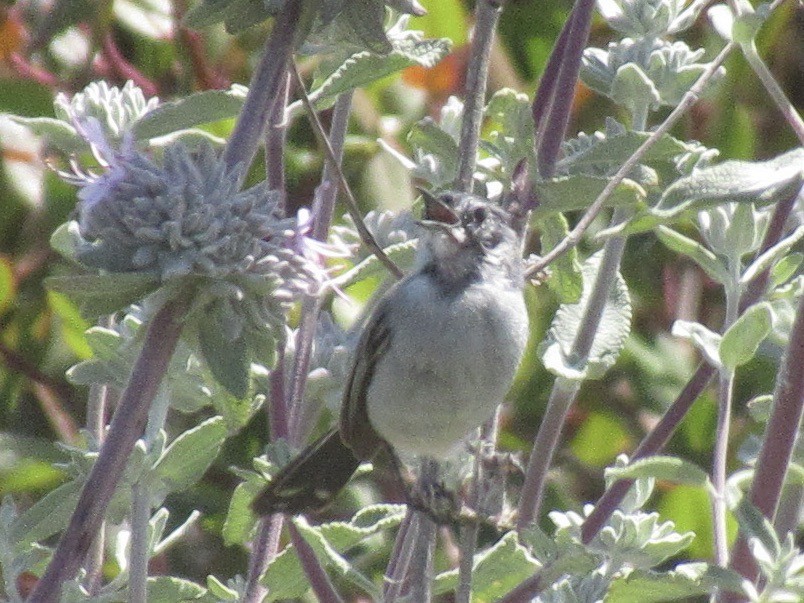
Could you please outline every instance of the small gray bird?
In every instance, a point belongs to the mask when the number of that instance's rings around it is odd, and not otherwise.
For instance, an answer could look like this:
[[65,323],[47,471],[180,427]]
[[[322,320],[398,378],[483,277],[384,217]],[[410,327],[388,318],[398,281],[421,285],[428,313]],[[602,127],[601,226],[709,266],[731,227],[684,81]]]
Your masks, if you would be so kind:
[[255,500],[252,507],[259,516],[277,512],[293,514],[324,508],[351,478],[361,461],[370,459],[386,445],[405,457],[440,460],[458,451],[469,434],[492,416],[510,387],[528,338],[528,317],[523,298],[523,278],[521,240],[510,224],[510,216],[503,208],[470,194],[445,193],[436,198],[424,192],[425,207],[415,269],[385,294],[366,323],[359,340],[344,395],[339,428],[326,433],[280,471]]

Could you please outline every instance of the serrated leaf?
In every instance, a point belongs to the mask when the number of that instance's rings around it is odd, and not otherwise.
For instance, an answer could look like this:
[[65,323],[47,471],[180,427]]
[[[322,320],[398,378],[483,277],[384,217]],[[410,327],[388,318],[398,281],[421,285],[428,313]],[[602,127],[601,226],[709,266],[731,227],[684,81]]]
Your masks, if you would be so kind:
[[458,145],[451,135],[441,128],[431,118],[427,117],[415,124],[408,135],[408,141],[411,146],[435,157],[439,163],[442,179],[446,182],[454,180],[458,173],[459,153]]
[[[586,209],[594,202],[609,182],[608,178],[586,175],[573,175],[560,177],[533,183],[534,189],[538,195],[539,203],[533,213],[534,219],[540,219],[543,215],[556,212],[565,212]],[[631,180],[625,178],[616,188],[605,204],[606,207],[636,207],[643,203],[647,195],[643,187]]]
[[206,595],[207,590],[199,584],[180,578],[172,576],[157,576],[147,578],[147,601],[150,603],[172,603],[192,601],[200,599]]
[[248,394],[250,370],[250,363],[246,341],[242,336],[232,340],[226,336],[225,331],[219,320],[213,319],[210,324],[198,326],[200,349],[205,361],[216,380],[234,396],[238,398],[243,398]]
[[399,526],[405,514],[407,508],[403,505],[378,504],[359,510],[349,522],[328,522],[320,526],[322,534],[334,548],[340,551],[347,550],[364,539],[383,530]]
[[[475,556],[472,578],[472,601],[479,603],[497,601],[541,566],[519,542],[516,532],[508,532],[490,548]],[[458,569],[441,573],[436,578],[433,585],[434,595],[443,594],[454,590],[458,583]]]
[[724,366],[732,371],[751,360],[754,356],[759,346],[770,333],[773,325],[773,309],[767,301],[749,307],[727,331],[723,336],[719,348],[719,355]]
[[654,456],[636,460],[626,466],[606,468],[606,479],[627,479],[634,480],[642,478],[653,478],[659,480],[669,481],[675,483],[696,486],[704,486],[709,484],[709,478],[707,473],[695,464],[677,457],[661,456]]
[[236,117],[242,108],[245,97],[244,89],[238,88],[233,88],[227,91],[219,90],[212,90],[195,93],[175,101],[163,103],[147,113],[133,124],[132,131],[137,140],[145,140],[171,134],[178,131],[224,119]]
[[678,566],[670,572],[655,572],[647,570],[634,570],[626,576],[617,578],[611,583],[605,600],[612,603],[660,603],[677,600],[684,600],[697,596],[710,595],[718,591],[742,592],[740,576],[736,572],[703,563],[686,563]]
[[740,201],[755,202],[761,205],[770,204],[792,194],[799,189],[804,181],[804,149],[798,148],[770,160],[762,162],[728,161],[712,166],[696,170],[689,176],[681,178],[667,188],[657,204],[650,211],[659,218],[664,219],[674,218],[686,211],[705,207],[728,201]]
[[17,518],[13,524],[11,535],[11,540],[21,546],[48,538],[65,528],[71,515],[75,508],[82,485],[80,481],[72,480],[51,491]]
[[671,331],[672,335],[685,338],[690,339],[695,346],[706,358],[709,363],[716,367],[720,367],[722,363],[719,354],[721,339],[720,335],[713,332],[701,324],[689,321],[677,320],[673,325]]
[[393,50],[387,54],[381,55],[366,51],[355,53],[348,58],[321,82],[310,94],[310,100],[317,104],[346,92],[361,87],[411,66],[417,65],[428,68],[432,67],[448,53],[451,47],[451,41],[445,38],[421,40],[411,35],[393,40]]
[[655,232],[660,241],[672,250],[689,258],[696,262],[710,278],[720,283],[730,282],[731,278],[727,268],[717,256],[701,244],[666,226],[659,226]]
[[343,579],[370,595],[372,600],[379,600],[380,594],[372,581],[361,573],[342,555],[334,548],[325,536],[320,526],[316,527],[312,526],[302,517],[298,517],[293,520],[299,532],[307,543],[312,549],[320,562]]
[[[593,142],[582,150],[567,156],[557,163],[557,169],[566,170],[572,173],[583,173],[587,170],[609,166],[609,168],[618,167],[624,163],[653,134],[645,132],[625,131],[620,134],[607,136]],[[661,162],[669,162],[679,155],[690,151],[691,147],[685,143],[669,135],[665,134],[659,138],[641,159],[640,163],[650,165]]]
[[[577,249],[573,247],[550,265],[550,273],[547,283],[549,288],[556,296],[560,303],[575,303],[580,300],[583,289],[583,280]],[[569,233],[569,227],[566,219],[561,212],[544,217],[539,224],[542,254],[546,254],[562,241]]]
[[76,303],[84,316],[92,318],[113,313],[141,300],[159,287],[160,283],[158,276],[136,273],[116,273],[112,274],[87,274],[47,277],[44,285],[49,289],[63,294]]
[[[400,505],[373,505],[360,511],[348,522],[335,522],[313,527],[301,518],[294,520],[301,534],[312,548],[321,563],[371,595],[373,600],[378,600],[379,595],[374,586],[369,580],[357,572],[339,552],[350,548],[367,537],[399,524],[404,514],[405,507]],[[302,597],[309,587],[307,579],[292,548],[288,547],[270,563],[260,582],[269,587],[268,601],[281,600]]]
[[589,354],[587,359],[573,358],[573,348],[575,339],[584,317],[603,254],[602,250],[587,259],[582,268],[584,290],[579,302],[574,304],[562,304],[556,314],[545,339],[539,346],[539,352],[545,368],[557,375],[572,380],[598,379],[613,365],[624,345],[630,331],[631,304],[627,286],[619,272],[609,285],[608,295]]
[[209,419],[199,425],[180,434],[168,447],[153,468],[153,474],[160,484],[154,488],[157,496],[185,489],[199,480],[216,458],[227,435],[226,424],[222,417],[217,416]]

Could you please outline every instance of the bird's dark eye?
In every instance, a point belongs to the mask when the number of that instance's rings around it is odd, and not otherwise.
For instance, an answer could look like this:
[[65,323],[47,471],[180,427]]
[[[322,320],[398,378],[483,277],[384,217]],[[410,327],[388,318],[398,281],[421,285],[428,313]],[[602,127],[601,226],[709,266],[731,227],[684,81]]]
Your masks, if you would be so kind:
[[487,211],[485,207],[480,206],[473,209],[473,218],[476,223],[480,224],[486,219],[487,215]]
[[449,193],[443,193],[440,197],[440,201],[441,201],[445,204],[450,207],[454,207],[455,205],[455,199],[453,195]]

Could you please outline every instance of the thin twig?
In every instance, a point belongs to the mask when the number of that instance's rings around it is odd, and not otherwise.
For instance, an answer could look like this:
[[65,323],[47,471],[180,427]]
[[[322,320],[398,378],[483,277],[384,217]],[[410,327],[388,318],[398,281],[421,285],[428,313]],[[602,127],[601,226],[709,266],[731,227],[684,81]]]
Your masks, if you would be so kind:
[[[706,363],[701,363],[671,406],[667,409],[657,425],[645,437],[631,457],[632,461],[651,456],[662,450],[694,402],[706,388],[715,373],[715,368]],[[633,482],[629,480],[620,480],[611,485],[597,502],[593,511],[586,519],[582,527],[582,541],[588,544],[600,530],[627,493]],[[778,243],[784,235],[784,225],[794,206],[798,194],[794,194],[788,199],[778,204],[774,209],[762,244],[757,254],[763,253]],[[757,275],[746,287],[739,304],[741,314],[761,298],[767,285],[769,269]]]
[[167,303],[153,316],[145,334],[142,351],[137,359],[110,426],[108,436],[80,494],[75,510],[46,570],[29,598],[29,603],[50,603],[58,600],[62,583],[73,577],[83,562],[102,521],[109,502],[124,471],[126,463],[137,440],[142,434],[147,420],[148,410],[166,370],[182,330],[182,319],[187,303],[187,299],[178,299]]
[[483,0],[477,3],[475,24],[470,57],[466,74],[464,108],[460,142],[459,165],[457,187],[461,192],[471,192],[477,156],[477,150],[485,102],[488,74],[488,67],[495,30],[502,10],[502,0]]
[[709,81],[737,45],[729,42],[721,51],[686,94],[680,103],[667,118],[621,167],[609,181],[600,194],[590,206],[567,237],[536,262],[527,268],[525,276],[529,278],[542,271],[559,257],[577,245],[581,240],[584,233],[593,222],[617,187],[639,162],[644,156],[671,128],[698,99],[704,88]]
[[78,436],[78,426],[73,418],[64,407],[71,397],[71,391],[68,385],[57,381],[40,371],[38,367],[0,341],[0,358],[9,370],[16,372],[30,380],[33,385],[33,390],[45,416],[61,441],[67,443],[76,443]]
[[[347,211],[351,217],[362,240],[383,265],[398,279],[404,276],[402,272],[384,252],[366,226],[361,214],[356,200],[347,181],[344,176],[342,170],[336,169],[336,175],[341,188],[345,195]],[[319,118],[311,103],[296,65],[291,63],[291,70],[296,80],[298,90],[308,114],[316,137],[327,155],[327,159],[332,165],[337,166],[338,162],[336,155],[324,131]]]

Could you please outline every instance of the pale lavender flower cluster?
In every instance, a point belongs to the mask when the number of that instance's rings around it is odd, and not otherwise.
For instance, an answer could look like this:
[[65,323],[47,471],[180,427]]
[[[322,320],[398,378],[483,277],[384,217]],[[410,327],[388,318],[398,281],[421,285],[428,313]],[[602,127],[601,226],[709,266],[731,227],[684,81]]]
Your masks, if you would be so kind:
[[163,280],[192,274],[223,276],[233,273],[247,273],[287,275],[305,271],[307,265],[285,242],[294,235],[295,220],[283,218],[278,207],[278,194],[262,185],[239,191],[240,174],[237,170],[229,171],[210,146],[203,146],[192,153],[179,142],[166,147],[160,166],[143,152],[131,150],[118,156],[107,173],[86,184],[79,194],[78,222],[80,235],[87,242],[78,249],[79,260],[89,265],[117,272],[143,271],[158,273]]

